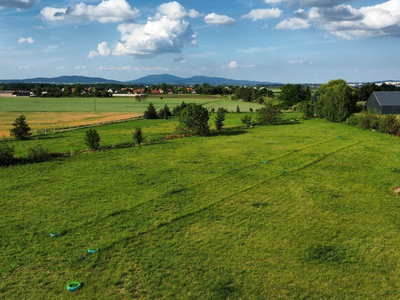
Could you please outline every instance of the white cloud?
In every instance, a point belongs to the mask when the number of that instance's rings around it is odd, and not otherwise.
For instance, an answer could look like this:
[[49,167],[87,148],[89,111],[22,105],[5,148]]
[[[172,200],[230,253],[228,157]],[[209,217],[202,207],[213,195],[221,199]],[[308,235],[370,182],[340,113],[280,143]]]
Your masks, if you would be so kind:
[[99,44],[98,45],[98,51],[92,51],[88,54],[88,58],[92,58],[98,56],[108,56],[111,54],[111,50],[109,47],[107,42],[103,42]]
[[[389,0],[389,1],[372,6],[361,7],[360,9],[356,9],[349,5],[339,5],[328,7],[319,6],[310,8],[308,11],[298,10],[295,14],[293,18],[285,20],[278,24],[275,29],[298,29],[307,28],[314,24],[319,28],[325,30],[334,35],[340,38],[351,40],[357,38],[365,38],[387,36],[400,36],[400,0]],[[302,1],[307,4],[314,4],[314,0]],[[341,3],[345,1],[332,1],[328,3]]]
[[254,21],[271,18],[277,18],[281,16],[283,12],[283,11],[277,8],[273,8],[271,9],[255,9],[251,10],[248,14],[242,16],[242,18],[248,18],[253,20]]
[[295,65],[303,65],[305,63],[304,60],[292,60],[288,62],[288,64]]
[[58,67],[55,69],[59,70],[63,70],[67,67],[64,65]]
[[104,67],[102,66],[97,69],[100,71],[128,71],[128,72],[132,70],[131,66],[114,67]]
[[311,25],[308,21],[308,20],[297,18],[291,18],[293,19],[284,20],[279,23],[275,28],[278,29],[290,29],[292,30],[303,29],[311,27]]
[[153,57],[162,53],[179,53],[184,47],[196,45],[196,39],[197,37],[193,32],[190,24],[185,21],[179,20],[170,20],[165,16],[158,20],[150,20],[144,25],[129,23],[131,24],[122,24],[118,26],[118,29],[121,33],[121,40],[113,51],[113,55],[124,55],[144,58]]
[[36,1],[37,0],[0,0],[0,9],[3,8],[13,8],[24,9],[28,9],[32,7]]
[[88,68],[85,66],[76,66],[75,69],[78,70],[85,70]]
[[29,38],[19,38],[18,43],[26,43],[33,44],[35,42],[33,38],[31,37],[27,37]]
[[268,4],[278,4],[285,1],[283,0],[265,0],[265,3]]
[[141,12],[136,8],[132,8],[126,0],[103,0],[99,5],[95,6],[91,5],[87,5],[81,2],[75,6],[75,8],[67,7],[69,8],[61,8],[45,7],[41,12],[42,17],[46,20],[51,21],[77,22],[84,21],[97,21],[101,23],[130,21],[139,17]]
[[187,18],[198,18],[202,16],[202,14],[193,9],[189,10],[189,11],[185,9],[182,5],[175,1],[167,3],[164,3],[157,7],[157,9],[161,14],[166,16],[171,20],[177,20]]
[[233,25],[237,22],[234,19],[229,17],[225,15],[220,15],[213,13],[212,13],[205,16],[204,20],[207,24],[220,25]]
[[228,68],[231,69],[235,69],[239,68],[239,64],[238,66],[237,62],[233,61],[229,63]]

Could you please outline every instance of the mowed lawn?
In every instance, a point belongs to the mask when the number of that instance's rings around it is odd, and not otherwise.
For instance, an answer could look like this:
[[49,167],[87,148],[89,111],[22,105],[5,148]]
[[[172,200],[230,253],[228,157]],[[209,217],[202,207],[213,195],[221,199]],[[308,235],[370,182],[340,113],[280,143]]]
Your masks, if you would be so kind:
[[[400,183],[400,140],[394,137],[319,120],[308,120],[296,124],[232,129],[206,137],[197,137],[155,142],[144,146],[85,153],[38,164],[15,166],[0,169],[1,186],[0,203],[0,299],[309,299],[400,299],[400,197],[393,194],[392,189]],[[153,137],[166,136],[176,121],[172,119],[141,122],[144,132]],[[109,133],[98,127],[101,136],[118,136],[116,143],[121,143],[129,137],[119,136],[119,131],[132,132],[140,121],[105,126]],[[78,291],[66,291],[66,285],[75,280],[84,283]],[[59,138],[57,152],[69,148],[68,137]],[[38,141],[53,150],[50,137]],[[230,123],[239,122],[240,115],[230,114]],[[91,247],[99,247],[100,251],[91,255],[86,251]],[[85,131],[80,129],[73,138],[82,138]],[[50,232],[61,231],[61,236],[50,237]]]

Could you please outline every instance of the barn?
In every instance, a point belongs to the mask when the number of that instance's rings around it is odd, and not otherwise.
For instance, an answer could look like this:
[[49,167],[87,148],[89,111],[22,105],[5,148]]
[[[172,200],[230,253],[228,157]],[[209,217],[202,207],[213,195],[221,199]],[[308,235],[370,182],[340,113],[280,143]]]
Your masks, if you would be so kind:
[[367,109],[372,109],[376,110],[379,114],[400,114],[400,92],[391,91],[387,92],[381,92],[379,91],[372,94],[367,101],[366,105]]

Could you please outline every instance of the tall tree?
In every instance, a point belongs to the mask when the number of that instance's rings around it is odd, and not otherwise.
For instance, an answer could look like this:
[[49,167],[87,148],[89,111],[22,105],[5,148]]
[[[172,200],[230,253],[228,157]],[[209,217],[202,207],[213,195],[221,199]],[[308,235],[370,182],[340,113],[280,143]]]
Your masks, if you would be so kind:
[[24,115],[20,115],[22,116],[17,117],[13,124],[12,123],[13,128],[10,131],[12,136],[14,136],[16,140],[24,140],[28,139],[31,134],[31,129],[26,121],[26,117]]
[[158,115],[156,109],[152,103],[149,103],[148,107],[144,114],[144,118],[147,119],[157,119],[158,117]]
[[205,135],[209,133],[209,125],[208,127],[209,114],[208,110],[200,105],[195,104],[191,103],[184,108],[181,112],[179,116],[179,120],[180,124],[178,129],[181,133],[191,135]]
[[222,108],[218,108],[216,117],[215,118],[214,124],[215,124],[217,130],[220,131],[222,128],[224,124],[223,123],[225,120],[225,110]]
[[320,86],[319,91],[320,95],[318,100],[320,108],[321,106],[323,115],[327,120],[335,122],[342,122],[351,115],[355,109],[357,100],[356,93],[353,89],[348,86],[347,82],[341,79],[332,80],[327,83]]

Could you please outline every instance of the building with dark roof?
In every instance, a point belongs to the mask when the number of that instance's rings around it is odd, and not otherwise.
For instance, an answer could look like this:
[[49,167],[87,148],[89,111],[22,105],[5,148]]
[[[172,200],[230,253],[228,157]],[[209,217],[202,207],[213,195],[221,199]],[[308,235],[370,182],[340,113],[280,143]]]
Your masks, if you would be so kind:
[[373,93],[369,98],[366,103],[367,109],[372,109],[376,110],[379,114],[400,114],[400,92],[394,91],[384,92],[378,91]]

